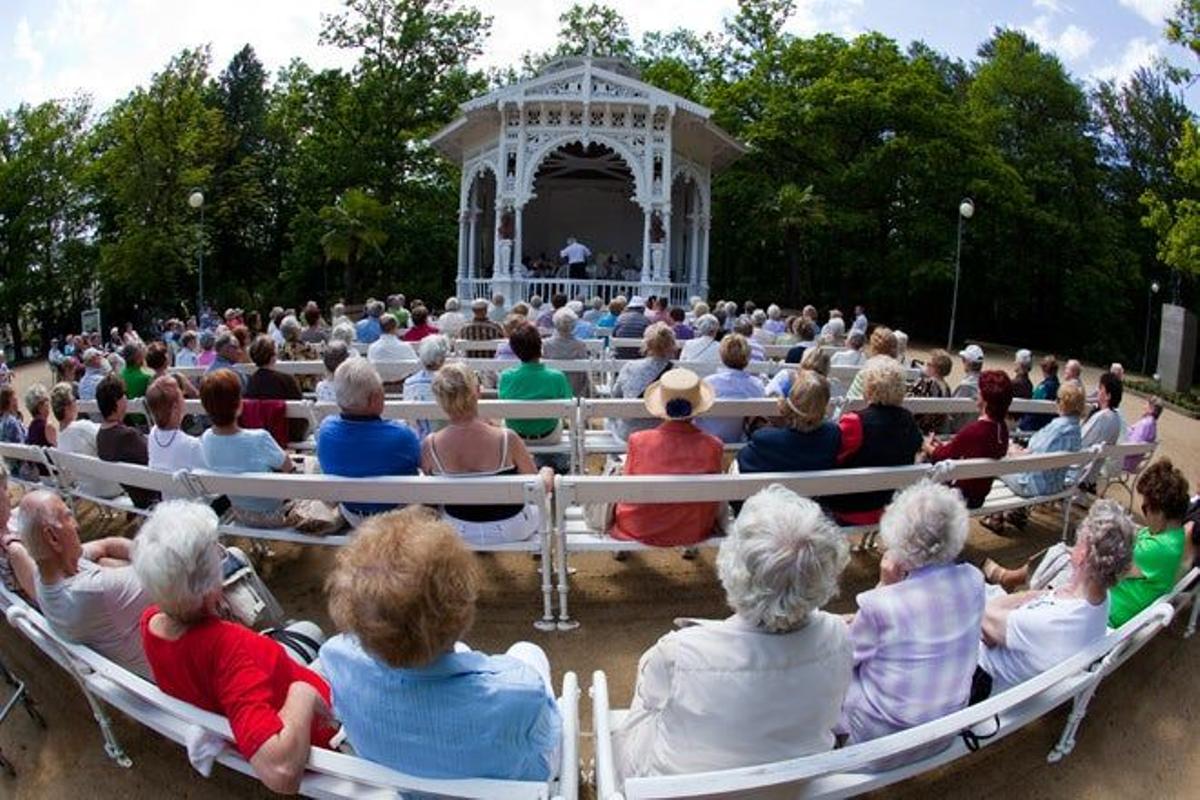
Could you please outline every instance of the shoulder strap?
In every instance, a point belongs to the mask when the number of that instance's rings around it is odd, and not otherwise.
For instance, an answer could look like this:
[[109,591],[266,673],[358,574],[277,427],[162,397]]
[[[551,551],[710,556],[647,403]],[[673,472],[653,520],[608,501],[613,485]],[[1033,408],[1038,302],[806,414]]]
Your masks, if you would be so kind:
[[439,458],[436,452],[436,447],[435,442],[436,438],[436,434],[428,436],[430,455],[439,474],[446,474],[446,471]]

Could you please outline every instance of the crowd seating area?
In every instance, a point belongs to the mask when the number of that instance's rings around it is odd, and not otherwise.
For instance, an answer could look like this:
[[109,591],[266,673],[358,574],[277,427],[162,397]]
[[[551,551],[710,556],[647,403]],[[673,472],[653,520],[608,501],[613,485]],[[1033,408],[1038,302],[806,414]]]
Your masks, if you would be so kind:
[[[378,503],[389,505],[535,507],[542,512],[535,533],[522,541],[467,545],[474,551],[526,553],[538,578],[533,625],[543,631],[572,631],[587,623],[571,614],[571,584],[580,553],[654,550],[655,546],[613,536],[592,512],[620,504],[719,503],[718,526],[698,547],[719,547],[735,506],[776,484],[809,499],[983,479],[993,482],[982,506],[970,510],[971,516],[992,516],[1041,506],[1061,513],[1063,542],[1069,541],[1073,508],[1117,484],[1133,501],[1135,479],[1157,450],[1154,443],[1106,444],[1068,451],[816,471],[677,475],[615,475],[596,467],[621,463],[630,445],[610,429],[612,421],[653,418],[644,399],[612,397],[614,381],[642,340],[617,338],[598,328],[584,359],[544,361],[547,367],[588,376],[592,396],[555,400],[481,400],[477,415],[486,420],[557,420],[556,434],[528,444],[530,454],[563,459],[551,485],[538,474],[440,477],[427,475],[354,478],[320,474],[312,435],[326,418],[341,413],[337,405],[308,398],[285,401],[286,418],[308,422],[306,439],[286,443],[296,472],[232,474],[199,469],[170,472],[27,444],[0,443],[0,458],[34,467],[9,479],[27,489],[52,489],[74,506],[83,501],[118,514],[146,517],[152,512],[125,495],[103,498],[85,490],[99,481],[205,503],[217,497],[320,501],[331,506]],[[961,759],[1068,705],[1071,712],[1047,761],[1055,763],[1071,753],[1093,697],[1104,680],[1185,612],[1185,637],[1193,636],[1200,613],[1200,569],[1191,569],[1167,593],[1124,624],[1043,673],[952,714],[876,739],[809,756],[748,767],[700,773],[622,778],[612,739],[628,711],[613,707],[604,671],[593,672],[590,689],[594,761],[584,765],[580,755],[580,689],[577,674],[565,671],[556,701],[563,725],[556,772],[549,781],[439,780],[403,774],[349,753],[312,747],[299,794],[321,798],[447,797],[575,800],[590,774],[599,800],[666,798],[841,798],[873,791]],[[214,762],[253,777],[255,770],[237,750],[228,720],[179,700],[89,648],[59,636],[34,605],[0,585],[0,606],[9,624],[67,673],[80,689],[101,732],[107,755],[122,768],[134,765],[113,731],[108,709],[114,708],[185,749],[194,768],[207,776]],[[219,523],[220,536],[333,548],[349,545],[357,536],[353,526],[325,536],[288,527],[256,527],[227,516]],[[1069,481],[1058,490],[1030,496],[1015,494],[999,477],[1066,469],[1099,482],[1097,487]],[[492,377],[514,363],[476,356],[495,352],[504,341],[453,340],[450,360]],[[706,414],[712,418],[773,419],[781,413],[778,399],[717,399]],[[384,402],[382,417],[412,423],[449,419],[438,403],[402,400],[392,393]],[[977,415],[974,398],[906,397],[902,406],[915,415]],[[783,363],[790,346],[768,344],[744,372],[766,379],[796,365]],[[423,369],[420,360],[375,363],[384,384],[392,386]],[[322,361],[281,361],[271,367],[296,378],[328,377]],[[873,548],[880,524],[843,524],[836,530],[864,549]],[[1008,413],[1054,415],[1055,401],[1015,399]],[[828,420],[866,407],[864,400],[835,396],[829,400]],[[828,377],[845,388],[853,383],[860,367],[830,366]],[[703,377],[723,368],[720,361],[672,363]],[[169,367],[177,375],[200,379],[207,367]],[[183,411],[197,418],[206,414],[200,400],[187,399]],[[94,400],[79,400],[78,411],[96,418],[100,410]],[[141,398],[131,398],[127,414],[148,412]],[[725,457],[734,457],[746,442],[725,442]],[[918,369],[903,367],[909,387],[923,376]],[[236,364],[235,371],[253,373],[254,364]],[[0,721],[21,696],[19,692],[0,713]]]

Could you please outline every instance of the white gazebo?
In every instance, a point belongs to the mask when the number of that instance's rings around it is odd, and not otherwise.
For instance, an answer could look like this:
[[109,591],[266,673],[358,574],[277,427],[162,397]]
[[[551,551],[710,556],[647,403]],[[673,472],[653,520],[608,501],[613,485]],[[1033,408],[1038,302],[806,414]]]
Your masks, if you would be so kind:
[[[714,124],[709,109],[640,81],[637,72],[624,60],[588,55],[555,59],[536,76],[463,103],[460,116],[430,139],[433,147],[461,166],[457,295],[466,299],[498,292],[510,299],[563,292],[571,297],[602,296],[606,301],[617,294],[667,295],[678,305],[692,295],[707,297],[712,174],[742,155],[746,148]],[[558,259],[568,237],[575,237],[593,252],[584,278],[570,278]]]

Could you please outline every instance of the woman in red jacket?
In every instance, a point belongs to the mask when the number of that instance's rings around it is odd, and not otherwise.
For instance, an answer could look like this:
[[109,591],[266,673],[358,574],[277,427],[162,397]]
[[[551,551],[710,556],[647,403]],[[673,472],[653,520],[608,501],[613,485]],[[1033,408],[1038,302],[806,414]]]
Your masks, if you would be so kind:
[[[695,426],[691,420],[710,409],[714,400],[713,389],[689,369],[668,370],[645,390],[644,401],[647,409],[652,415],[666,421],[651,430],[638,431],[630,435],[624,471],[626,475],[682,474],[717,474],[721,472],[723,447],[721,440]],[[611,532],[613,538],[639,541],[647,545],[664,546],[694,545],[710,537],[713,533],[718,507],[716,502],[653,504],[620,503],[616,506]]]
[[[939,445],[932,434],[922,447],[929,463],[953,459],[987,458],[994,459],[1004,458],[1008,451],[1009,436],[1005,419],[1013,398],[1012,380],[1005,372],[997,370],[982,371],[979,380],[979,393],[975,399],[980,416],[961,429],[951,441]],[[993,478],[979,478],[954,483],[963,496],[969,509],[980,508],[991,489]]]

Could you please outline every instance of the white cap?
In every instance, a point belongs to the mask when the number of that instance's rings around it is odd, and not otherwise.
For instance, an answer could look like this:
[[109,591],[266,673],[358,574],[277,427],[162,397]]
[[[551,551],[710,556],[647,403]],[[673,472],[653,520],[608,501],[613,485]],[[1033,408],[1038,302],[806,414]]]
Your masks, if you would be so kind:
[[1015,358],[1016,362],[1026,365],[1032,364],[1032,352],[1027,349],[1020,349],[1016,351]]
[[981,363],[984,359],[984,351],[977,345],[972,344],[968,346],[963,350],[959,352],[959,357],[971,363]]
[[627,304],[627,308],[645,308],[645,301],[640,295],[634,295]]

